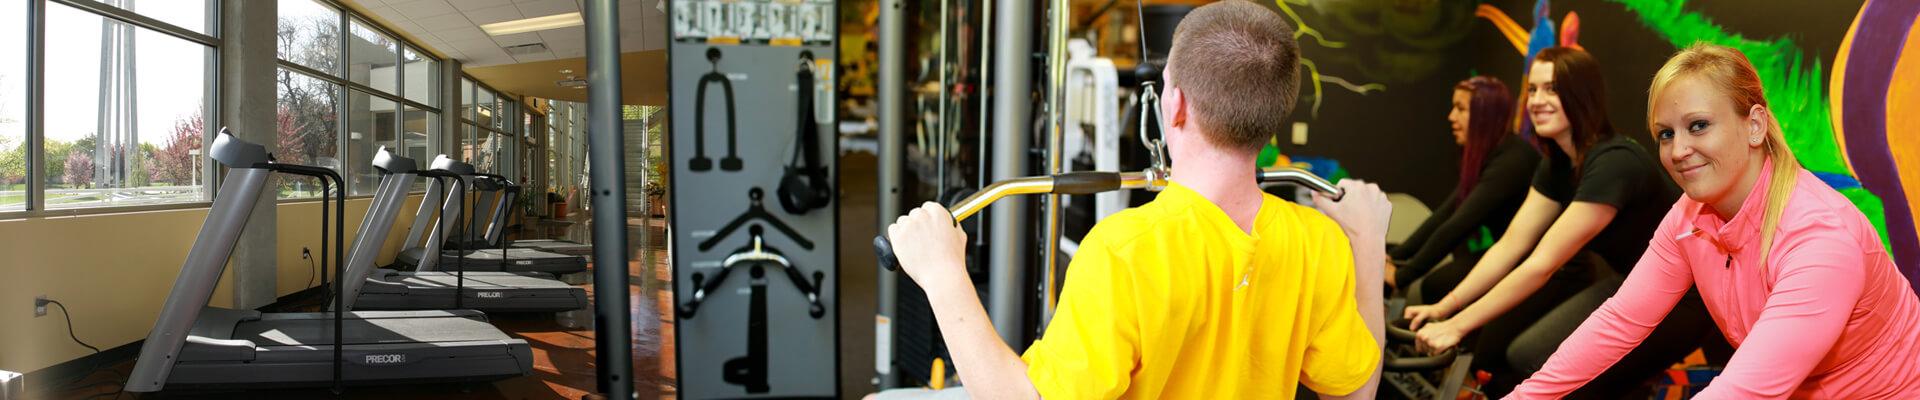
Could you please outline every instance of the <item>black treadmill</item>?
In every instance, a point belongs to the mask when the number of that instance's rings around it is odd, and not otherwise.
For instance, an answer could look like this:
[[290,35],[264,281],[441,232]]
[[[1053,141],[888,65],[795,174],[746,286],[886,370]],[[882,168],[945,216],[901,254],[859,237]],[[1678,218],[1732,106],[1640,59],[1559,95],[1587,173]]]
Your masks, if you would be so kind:
[[[462,196],[450,196],[442,206],[434,228],[426,236],[424,242],[416,246],[414,240],[424,225],[421,221],[435,219],[429,202],[422,202],[408,240],[395,260],[399,264],[412,266],[414,271],[447,271],[458,262],[467,271],[536,272],[560,275],[585,271],[587,263],[585,257],[550,253],[530,249],[494,248],[470,250],[446,250],[449,239],[446,233],[455,230],[455,219],[446,217],[459,213],[463,204]],[[432,170],[445,171],[458,175],[453,181],[453,191],[457,193],[472,188],[486,190],[490,193],[502,189],[504,180],[496,175],[476,174],[472,165],[443,158],[436,158]],[[457,241],[471,246],[485,241],[471,236],[478,228],[476,220],[467,226],[462,236],[469,239]],[[505,209],[495,211],[499,218],[495,218],[493,225],[503,228]],[[438,181],[429,184],[429,194],[440,193],[434,189],[442,184]],[[477,204],[487,204],[485,195]],[[439,257],[425,257],[426,254],[439,254]]]
[[[470,310],[367,312],[266,313],[206,306],[222,272],[271,174],[276,171],[328,178],[334,191],[342,187],[338,173],[320,167],[274,163],[262,146],[239,140],[223,129],[214,139],[208,155],[229,168],[215,200],[174,285],[143,347],[124,389],[131,392],[154,392],[170,387],[206,385],[227,388],[253,386],[273,387],[417,383],[431,381],[489,380],[530,374],[532,354],[527,341],[513,338],[489,324],[485,314]],[[332,258],[339,261],[345,249],[335,245]],[[337,230],[344,228],[343,218],[334,221]],[[341,280],[336,279],[335,294],[341,293]],[[343,202],[334,202],[335,209],[344,212]]]
[[[382,177],[356,238],[367,237],[367,241],[356,240],[356,247],[347,277],[346,293],[358,295],[347,297],[346,310],[397,310],[472,309],[487,312],[554,312],[584,309],[589,303],[585,289],[567,284],[542,273],[524,272],[487,272],[401,271],[383,268],[372,268],[372,258],[383,244],[395,221],[414,179],[424,173],[415,169],[413,160],[393,155],[384,146],[375,154],[373,165]],[[458,177],[444,171],[425,171],[424,174],[440,179]],[[431,193],[424,202],[435,202],[439,196]]]

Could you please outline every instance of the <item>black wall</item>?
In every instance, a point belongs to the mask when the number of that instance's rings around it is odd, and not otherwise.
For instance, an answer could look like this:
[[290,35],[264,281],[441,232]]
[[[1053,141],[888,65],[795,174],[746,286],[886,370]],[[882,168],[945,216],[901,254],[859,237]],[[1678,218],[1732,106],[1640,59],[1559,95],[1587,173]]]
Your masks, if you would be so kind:
[[[1328,39],[1347,42],[1344,48],[1329,48],[1308,37],[1300,38],[1304,56],[1317,64],[1321,72],[1359,83],[1387,84],[1387,90],[1361,95],[1325,82],[1319,117],[1312,115],[1311,82],[1303,75],[1302,101],[1293,114],[1293,120],[1310,124],[1308,145],[1291,145],[1289,132],[1279,133],[1281,149],[1290,156],[1317,156],[1335,158],[1355,177],[1377,182],[1389,192],[1407,192],[1436,207],[1456,183],[1460,149],[1451,142],[1446,119],[1453,84],[1476,73],[1492,75],[1507,83],[1517,96],[1524,68],[1522,57],[1488,19],[1471,17],[1476,2],[1415,2],[1368,0],[1336,3],[1314,2],[1315,7],[1293,6],[1307,26],[1323,32]],[[1651,146],[1645,138],[1646,88],[1653,74],[1677,48],[1640,22],[1639,17],[1616,1],[1557,1],[1552,4],[1551,17],[1558,26],[1570,10],[1580,15],[1580,43],[1601,62],[1607,83],[1608,107],[1615,129]],[[1859,1],[1689,1],[1685,10],[1700,13],[1728,30],[1756,40],[1790,37],[1810,58],[1818,58],[1824,83],[1840,43],[1863,2]],[[1532,28],[1532,0],[1490,0],[1525,28]],[[1456,37],[1446,47],[1429,46]],[[1468,23],[1460,23],[1458,14],[1464,9]]]

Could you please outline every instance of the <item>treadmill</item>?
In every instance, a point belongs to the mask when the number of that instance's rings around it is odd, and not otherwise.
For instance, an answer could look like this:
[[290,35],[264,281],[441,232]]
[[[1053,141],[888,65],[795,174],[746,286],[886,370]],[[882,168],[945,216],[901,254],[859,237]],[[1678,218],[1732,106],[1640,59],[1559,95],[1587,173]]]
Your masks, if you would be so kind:
[[[509,248],[518,248],[529,249],[558,254],[582,256],[590,259],[594,247],[590,244],[558,239],[507,240],[502,233],[505,224],[496,223],[489,226],[487,243],[497,246],[504,239]],[[495,221],[502,220],[507,214],[505,212],[511,203],[517,200],[522,191],[521,186],[510,181],[505,181],[504,200],[500,203],[495,215]]]
[[[585,257],[550,253],[530,249],[492,248],[473,250],[443,250],[448,242],[447,233],[455,228],[454,219],[446,217],[459,214],[465,202],[462,196],[450,196],[441,208],[436,226],[425,237],[425,243],[415,246],[420,231],[425,225],[423,221],[435,219],[429,202],[423,202],[402,251],[396,258],[396,263],[412,266],[414,271],[442,271],[454,264],[462,264],[465,271],[537,272],[560,275],[586,271]],[[442,157],[435,160],[433,169],[450,172],[459,176],[453,180],[453,192],[460,193],[471,187],[499,188],[500,182],[506,180],[495,175],[476,174],[472,165]],[[480,241],[470,239],[477,224],[470,224],[465,231],[469,240],[459,241],[470,245]],[[440,193],[434,189],[442,185],[439,180],[429,184],[429,195]],[[504,227],[504,209],[493,225]],[[426,254],[439,254],[439,257],[425,257]]]
[[[470,310],[365,312],[266,313],[206,306],[244,228],[273,171],[320,177],[333,190],[344,188],[338,174],[325,168],[275,163],[261,145],[240,141],[223,128],[210,146],[210,157],[229,168],[216,198],[149,336],[145,340],[124,389],[133,392],[155,392],[170,386],[248,387],[331,386],[338,392],[342,386],[433,381],[491,380],[531,374],[532,353],[528,344],[490,325],[484,313]],[[341,293],[345,271],[335,269],[335,304],[346,299]],[[367,235],[355,238],[357,249],[377,248]],[[355,262],[369,268],[370,252],[357,250]],[[344,217],[333,221],[338,233],[344,228]],[[334,246],[334,260],[341,260],[344,249]],[[334,201],[335,210],[344,213],[344,201]],[[343,244],[337,232],[333,243]]]
[[414,160],[394,155],[383,146],[375,155],[373,165],[382,177],[357,236],[368,238],[365,242],[357,240],[354,250],[353,267],[367,266],[348,271],[345,292],[359,294],[347,298],[344,310],[402,310],[471,309],[486,312],[557,312],[584,309],[589,303],[585,288],[572,286],[541,273],[521,272],[479,272],[405,271],[383,268],[371,268],[373,255],[377,253],[396,220],[408,190],[417,176],[426,175],[441,179],[458,177],[444,171],[414,171]]

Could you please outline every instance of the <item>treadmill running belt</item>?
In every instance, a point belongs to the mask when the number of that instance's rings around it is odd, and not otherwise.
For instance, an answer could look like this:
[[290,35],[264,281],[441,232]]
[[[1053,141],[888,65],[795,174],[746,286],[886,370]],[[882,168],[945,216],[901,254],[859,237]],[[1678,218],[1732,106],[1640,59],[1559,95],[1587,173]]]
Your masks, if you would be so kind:
[[[563,282],[548,278],[513,275],[487,274],[488,275],[470,274],[465,277],[465,288],[472,289],[561,289],[572,287]],[[457,278],[452,272],[405,275],[397,276],[399,282],[414,288],[456,288]]]
[[[429,318],[344,319],[343,328],[343,345],[392,344],[506,340],[513,339],[487,322],[466,318],[433,317]],[[329,318],[265,320],[243,322],[236,326],[233,338],[253,341],[258,346],[280,345],[285,346],[329,346],[334,342],[332,337],[333,321]]]

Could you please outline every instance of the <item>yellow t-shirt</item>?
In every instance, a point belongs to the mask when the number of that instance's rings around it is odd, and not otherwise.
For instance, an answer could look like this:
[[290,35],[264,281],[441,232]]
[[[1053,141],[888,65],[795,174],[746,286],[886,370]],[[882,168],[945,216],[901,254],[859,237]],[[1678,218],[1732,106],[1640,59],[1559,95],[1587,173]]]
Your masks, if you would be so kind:
[[1379,361],[1379,347],[1359,314],[1355,297],[1353,261],[1347,238],[1331,219],[1308,208],[1265,195],[1252,236],[1243,231],[1218,207],[1191,189],[1173,183],[1151,203],[1115,214],[1097,224],[1082,243],[1069,268],[1056,313],[1043,336],[1022,355],[1029,366],[1028,375],[1042,396],[1049,399],[1140,398],[1198,399],[1293,398],[1299,383],[1319,393],[1348,394],[1366,383]]

